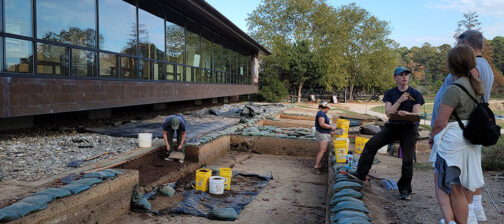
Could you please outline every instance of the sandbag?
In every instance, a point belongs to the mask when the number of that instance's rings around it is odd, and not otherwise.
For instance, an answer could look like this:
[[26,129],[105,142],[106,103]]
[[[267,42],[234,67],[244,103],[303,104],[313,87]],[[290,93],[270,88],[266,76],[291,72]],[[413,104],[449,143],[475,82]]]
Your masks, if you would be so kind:
[[36,204],[29,203],[25,202],[17,202],[5,208],[4,209],[4,210],[13,212],[17,213],[20,217],[25,216],[30,213],[36,211],[42,210],[46,208],[47,206],[47,204],[43,206]]
[[373,220],[364,213],[362,212],[361,212],[345,210],[342,211],[337,212],[330,216],[330,219],[331,223],[335,223],[341,219],[346,218],[363,218],[369,221]]
[[211,210],[207,218],[219,220],[234,221],[236,218],[237,220],[238,215],[235,209],[233,208],[216,208]]
[[15,220],[20,218],[20,217],[16,212],[9,210],[4,209],[0,209],[0,223],[3,223]]
[[137,202],[132,203],[134,209],[135,208],[145,210],[151,210],[151,205],[149,201],[148,202],[147,198],[142,198],[136,201]]
[[332,189],[334,194],[344,189],[351,189],[359,191],[362,189],[362,184],[350,181],[340,181],[334,184]]
[[330,211],[334,213],[345,210],[350,211],[355,211],[367,213],[370,211],[361,203],[359,203],[351,201],[342,201],[332,208],[331,209]]
[[357,183],[362,185],[363,183],[363,181],[357,179],[349,178],[338,178],[340,179],[336,179],[335,178],[334,183],[345,182],[352,182]]
[[108,171],[98,171],[103,174],[103,178],[101,179],[114,179],[116,175],[114,172]]
[[348,218],[343,218],[338,220],[337,224],[370,224],[370,222],[364,218],[358,217],[346,217]]
[[163,195],[171,197],[173,197],[174,193],[175,193],[175,189],[173,187],[166,185],[165,185],[160,188],[159,187],[159,192]]
[[374,135],[380,132],[381,130],[380,126],[376,125],[365,125],[361,127],[360,131],[362,134],[369,135]]
[[147,198],[144,197],[142,193],[141,193],[137,190],[138,186],[139,185],[135,185],[132,195],[131,204],[133,209],[134,208],[145,210],[151,210],[151,205],[147,199]]
[[77,194],[81,192],[89,189],[90,187],[89,185],[83,184],[71,183],[73,184],[69,184],[62,187],[60,188],[63,189],[68,190],[72,192],[72,194]]
[[358,203],[364,204],[363,201],[352,197],[334,197],[334,195],[331,199],[330,204],[330,206],[333,206],[341,202],[346,201],[350,201]]
[[54,197],[51,195],[46,194],[44,195],[34,195],[23,199],[19,202],[23,202],[35,204],[42,206],[44,206],[53,201]]
[[62,198],[71,195],[71,193],[69,190],[58,188],[50,188],[48,189],[47,189],[37,192],[34,194],[32,195],[52,195],[54,199],[55,198]]
[[122,171],[114,169],[106,169],[101,171],[111,172],[115,174],[116,175],[121,175],[122,173]]
[[72,184],[84,184],[90,186],[96,184],[102,183],[102,179],[98,178],[82,178],[84,179],[80,179],[72,182]]
[[344,196],[360,199],[363,197],[363,194],[355,190],[351,189],[344,189],[334,194],[337,197],[346,197]]
[[61,179],[61,182],[65,184],[68,184],[75,180],[79,179],[81,176],[81,175],[76,173],[72,173]]
[[114,179],[115,177],[115,173],[111,171],[99,171],[97,172],[92,172],[88,173],[83,176],[85,178],[92,178],[109,179]]

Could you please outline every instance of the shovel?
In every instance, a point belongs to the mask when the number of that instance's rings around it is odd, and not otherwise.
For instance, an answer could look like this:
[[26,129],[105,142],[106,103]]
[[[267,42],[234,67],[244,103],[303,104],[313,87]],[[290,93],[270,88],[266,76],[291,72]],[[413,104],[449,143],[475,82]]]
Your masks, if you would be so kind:
[[90,157],[87,158],[82,160],[76,160],[71,162],[66,165],[68,167],[79,167],[83,162],[98,158],[99,157],[103,156],[110,153],[111,152],[104,152],[104,153]]

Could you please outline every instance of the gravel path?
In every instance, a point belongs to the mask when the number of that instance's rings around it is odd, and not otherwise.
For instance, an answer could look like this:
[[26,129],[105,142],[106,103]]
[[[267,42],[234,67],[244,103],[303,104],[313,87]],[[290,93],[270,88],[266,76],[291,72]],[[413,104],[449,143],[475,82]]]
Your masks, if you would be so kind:
[[[101,154],[105,152],[111,152],[99,158],[82,163],[83,166],[123,153],[133,150],[137,148],[137,138],[131,138],[112,137],[98,134],[84,133],[77,133],[75,130],[70,132],[49,132],[42,135],[34,134],[3,136],[3,140],[0,140],[0,172],[4,180],[29,181],[35,181],[45,177],[62,173],[75,168],[66,167],[66,164],[75,160],[82,160],[92,156]],[[152,144],[162,143],[162,139],[154,139]]]

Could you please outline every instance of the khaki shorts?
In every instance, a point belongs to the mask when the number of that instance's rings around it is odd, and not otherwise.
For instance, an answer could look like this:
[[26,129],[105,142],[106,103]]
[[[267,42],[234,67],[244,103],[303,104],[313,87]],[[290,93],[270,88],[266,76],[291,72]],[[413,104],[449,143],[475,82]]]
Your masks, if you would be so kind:
[[316,131],[315,134],[315,136],[318,142],[329,142],[330,140],[330,134],[326,133],[321,133],[318,131]]

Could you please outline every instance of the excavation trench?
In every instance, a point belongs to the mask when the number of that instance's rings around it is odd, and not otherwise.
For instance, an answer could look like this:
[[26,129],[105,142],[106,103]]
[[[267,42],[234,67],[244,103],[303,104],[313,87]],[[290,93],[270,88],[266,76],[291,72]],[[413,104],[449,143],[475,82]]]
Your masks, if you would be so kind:
[[[146,214],[131,212],[117,219],[114,223],[157,223],[155,221],[183,223],[206,223],[210,220],[205,218],[186,215],[166,215],[169,208],[182,201],[185,192],[192,190],[191,184],[195,177],[195,171],[202,166],[211,167],[231,167],[235,171],[246,173],[254,173],[260,175],[272,175],[273,177],[252,202],[245,207],[235,222],[240,223],[248,223],[252,221],[260,223],[325,223],[325,208],[327,189],[327,175],[312,175],[311,170],[317,150],[317,143],[312,140],[303,140],[258,136],[229,135],[220,137],[203,145],[186,147],[186,161],[182,164],[175,162],[168,162],[164,160],[164,147],[159,147],[155,150],[120,166],[121,169],[131,169],[138,170],[140,189],[144,192],[149,192],[157,186],[173,182],[177,182],[176,193],[174,197],[159,196],[151,202],[153,210],[159,210],[161,215],[153,217]],[[238,177],[232,180],[231,191],[227,191],[224,195],[214,197],[227,197],[247,188],[251,181]]]

